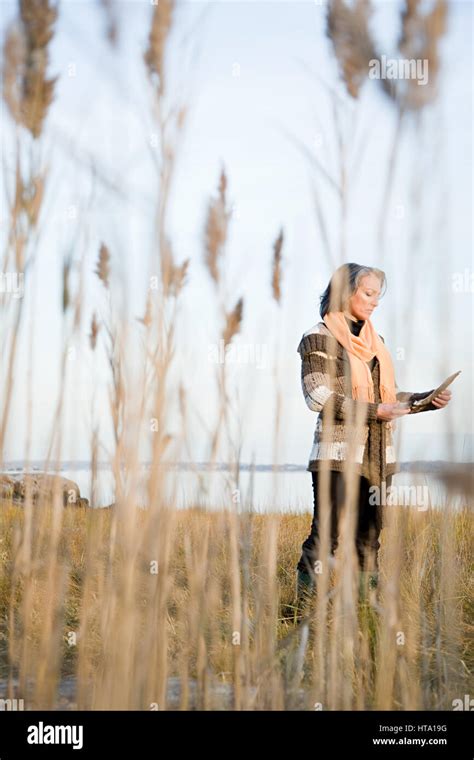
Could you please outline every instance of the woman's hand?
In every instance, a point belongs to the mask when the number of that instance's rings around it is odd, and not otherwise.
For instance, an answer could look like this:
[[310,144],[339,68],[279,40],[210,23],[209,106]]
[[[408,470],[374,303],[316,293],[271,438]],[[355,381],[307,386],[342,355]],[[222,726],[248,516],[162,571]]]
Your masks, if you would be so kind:
[[435,407],[439,408],[444,408],[449,402],[451,398],[452,394],[450,390],[445,390],[439,394],[432,402]]
[[393,403],[383,403],[378,405],[377,414],[377,419],[384,421],[391,421],[410,413],[410,409],[406,403],[397,402]]

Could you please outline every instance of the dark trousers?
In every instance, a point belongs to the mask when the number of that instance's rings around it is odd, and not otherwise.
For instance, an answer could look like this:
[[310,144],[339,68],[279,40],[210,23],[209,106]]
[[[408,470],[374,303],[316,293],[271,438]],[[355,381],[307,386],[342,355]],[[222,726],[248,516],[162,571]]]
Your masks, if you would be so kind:
[[[380,545],[379,538],[382,525],[382,511],[383,507],[379,504],[370,504],[369,499],[371,495],[369,491],[370,483],[365,477],[359,476],[359,493],[357,501],[357,513],[355,534],[354,538],[360,569],[378,569],[378,552]],[[320,517],[318,488],[319,472],[313,470],[312,477],[314,511],[310,534],[302,545],[302,554],[296,569],[312,573],[315,563],[319,559],[320,529]],[[338,545],[338,537],[339,521],[345,501],[345,476],[343,472],[335,471],[329,471],[330,528],[330,550],[333,555]],[[387,490],[391,483],[391,474],[386,480]]]

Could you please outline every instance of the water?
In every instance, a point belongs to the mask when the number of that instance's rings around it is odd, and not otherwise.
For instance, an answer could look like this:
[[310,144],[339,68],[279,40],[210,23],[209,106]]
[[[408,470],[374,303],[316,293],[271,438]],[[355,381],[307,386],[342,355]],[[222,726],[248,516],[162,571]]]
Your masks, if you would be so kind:
[[[253,511],[261,513],[277,512],[282,513],[312,513],[313,501],[311,474],[303,469],[277,472],[265,471],[241,471],[238,490],[229,472],[204,470],[197,472],[182,470],[170,470],[166,472],[165,481],[166,500],[180,508],[199,506],[209,509],[231,508],[245,510],[251,503]],[[395,474],[392,482],[397,488],[397,503],[408,503],[416,506],[422,511],[431,506],[439,508],[448,504],[458,507],[466,505],[465,497],[448,493],[442,482],[429,472],[408,472]],[[97,476],[95,506],[102,507],[112,504],[115,499],[114,477],[110,469],[99,469]],[[63,468],[60,475],[77,483],[82,495],[90,500],[91,472],[84,466],[75,468]],[[136,504],[145,505],[147,500],[145,486],[148,473],[144,467],[142,481],[137,490]],[[253,481],[253,494],[251,498],[251,477]]]

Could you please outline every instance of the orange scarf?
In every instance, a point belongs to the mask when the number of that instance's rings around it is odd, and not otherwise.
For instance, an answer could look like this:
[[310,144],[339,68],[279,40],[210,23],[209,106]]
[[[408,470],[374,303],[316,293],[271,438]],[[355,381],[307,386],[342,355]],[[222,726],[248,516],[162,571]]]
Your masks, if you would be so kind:
[[353,399],[371,402],[375,401],[372,376],[368,364],[375,355],[378,359],[380,364],[380,395],[383,403],[393,403],[397,401],[396,394],[394,370],[391,356],[385,345],[376,332],[370,320],[366,319],[358,337],[352,334],[343,312],[329,312],[324,316],[323,321],[337,341],[347,350],[350,362]]

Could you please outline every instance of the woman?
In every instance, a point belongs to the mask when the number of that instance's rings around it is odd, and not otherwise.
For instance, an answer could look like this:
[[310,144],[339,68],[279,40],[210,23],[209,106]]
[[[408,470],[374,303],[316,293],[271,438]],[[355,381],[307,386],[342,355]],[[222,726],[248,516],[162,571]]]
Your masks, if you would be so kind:
[[[409,401],[426,397],[431,391],[417,394],[398,391],[391,357],[382,337],[377,334],[371,322],[371,315],[377,306],[386,282],[384,271],[350,262],[337,269],[320,299],[320,313],[322,320],[304,333],[297,349],[302,359],[301,380],[305,400],[310,410],[318,413],[312,448],[307,468],[312,474],[314,512],[310,534],[302,546],[302,554],[297,566],[297,582],[298,598],[314,588],[318,570],[320,517],[318,487],[322,467],[329,469],[330,527],[330,548],[333,555],[338,543],[338,523],[345,497],[345,470],[352,467],[356,474],[357,516],[355,522],[355,543],[361,574],[361,585],[377,586],[379,537],[381,526],[381,510],[380,499],[369,498],[374,491],[368,491],[373,486],[388,490],[393,474],[398,471],[392,437],[392,424],[394,420],[416,411],[408,408]],[[419,411],[425,411],[443,408],[449,403],[451,392],[446,390]]]

